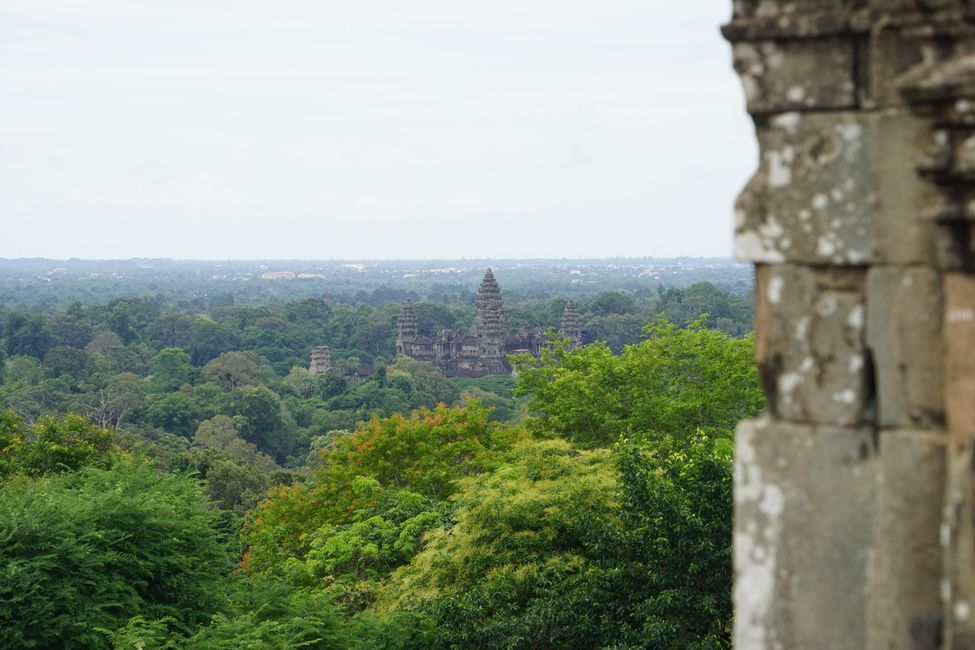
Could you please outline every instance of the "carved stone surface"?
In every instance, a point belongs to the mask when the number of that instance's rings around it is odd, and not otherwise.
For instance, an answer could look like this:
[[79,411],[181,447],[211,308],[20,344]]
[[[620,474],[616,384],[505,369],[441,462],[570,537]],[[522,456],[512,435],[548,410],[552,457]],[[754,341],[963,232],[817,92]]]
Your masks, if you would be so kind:
[[879,438],[874,540],[869,575],[869,613],[868,624],[870,648],[909,648],[919,650],[935,650],[939,647],[942,619],[941,583],[943,559],[940,533],[946,477],[946,439],[942,431],[893,430],[883,432]]
[[950,447],[947,485],[940,538],[945,558],[941,589],[943,609],[945,648],[975,648],[975,570],[975,518],[972,514],[975,510],[975,476],[972,471],[974,440],[967,440],[960,443],[954,440]]
[[942,282],[940,274],[928,267],[877,267],[868,272],[866,335],[874,366],[877,406],[877,422],[881,427],[944,426],[944,393],[943,389],[944,359],[942,336]]
[[773,113],[794,110],[851,108],[855,106],[854,63],[854,47],[852,41],[828,40],[743,42],[735,44],[733,51],[734,66],[742,80],[749,112],[753,114]]
[[735,648],[800,648],[861,649],[866,646],[868,576],[875,514],[876,466],[872,432],[869,428],[849,429],[814,427],[764,419],[742,422],[736,433],[735,470]]
[[955,437],[961,439],[975,439],[975,275],[948,273],[945,279],[945,314],[946,406],[948,430]]
[[867,362],[863,331],[865,321],[864,274],[861,270],[818,270],[805,266],[782,265],[778,266],[760,266],[757,271],[756,351],[759,368],[772,413],[786,420],[847,426],[860,424],[871,393],[867,381]]
[[867,263],[872,257],[870,231],[873,196],[871,179],[872,137],[854,114],[809,114],[790,112],[773,117],[758,132],[761,153],[759,169],[740,197],[736,209],[735,254],[741,259],[760,262]]
[[756,350],[762,382],[770,403],[769,419],[745,423],[738,430],[736,469],[736,532],[735,643],[737,648],[975,648],[975,149],[975,3],[971,0],[734,0],[733,20],[721,30],[731,44],[760,146],[760,165],[735,207],[735,254],[756,263]]
[[791,112],[773,116],[758,132],[761,149],[760,168],[739,198],[736,208],[735,256],[751,261],[772,263],[789,261],[813,264],[865,264],[877,260],[909,263],[929,259],[934,251],[934,225],[916,218],[931,201],[935,191],[917,175],[912,154],[927,141],[928,130],[922,121],[902,111],[887,110],[865,116],[854,112],[807,113]]

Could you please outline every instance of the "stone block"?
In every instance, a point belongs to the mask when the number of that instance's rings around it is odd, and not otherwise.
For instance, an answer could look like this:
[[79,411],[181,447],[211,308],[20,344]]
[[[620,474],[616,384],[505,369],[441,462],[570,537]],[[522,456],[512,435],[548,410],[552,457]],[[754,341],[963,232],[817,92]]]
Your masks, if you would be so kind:
[[919,143],[930,141],[930,132],[922,120],[896,109],[873,113],[832,112],[823,114],[787,113],[773,117],[757,131],[761,151],[759,168],[740,196],[736,207],[735,253],[739,259],[756,262],[793,262],[813,264],[862,265],[877,261],[892,263],[928,262],[934,255],[934,226],[918,217],[937,197],[936,190],[916,174]]
[[944,608],[944,648],[975,648],[975,557],[975,473],[973,469],[973,447],[975,440],[952,441],[949,446],[946,490],[940,541],[943,548],[944,560],[942,591],[941,595]]
[[867,299],[866,340],[874,365],[874,377],[876,385],[877,421],[882,428],[944,426],[944,402],[943,391],[944,357],[942,337],[942,280],[937,272],[927,267],[885,267],[875,266],[867,274]]
[[936,186],[919,177],[917,167],[931,147],[935,139],[935,134],[924,120],[900,110],[889,109],[872,114],[871,121],[870,163],[872,167],[870,192],[875,199],[870,207],[870,229],[874,262],[885,264],[933,264],[937,258],[939,227],[931,221],[921,218],[922,214],[939,201],[940,195]]
[[898,12],[911,13],[943,9],[958,8],[959,4],[964,4],[965,0],[870,0],[866,3],[873,11],[875,16],[879,16],[885,13],[889,14]]
[[869,428],[846,429],[798,425],[762,419],[742,422],[736,434],[734,563],[736,576],[734,591],[735,607],[734,647],[738,650],[801,648],[859,649],[866,648],[868,612],[867,587],[875,518],[876,464],[872,432]]
[[945,362],[945,406],[948,432],[955,438],[965,440],[975,438],[975,275],[959,273],[946,273],[944,278],[945,315],[944,320]]
[[854,76],[854,44],[851,38],[826,38],[779,41],[740,42],[733,44],[733,66],[740,76],[746,99],[747,109],[753,116],[797,110],[849,109],[856,106]]
[[817,269],[801,266],[759,266],[756,275],[756,353],[759,369],[771,412],[782,419],[800,422],[849,426],[862,423],[872,395],[867,378],[867,362],[863,331],[865,316],[864,271],[860,269]]
[[879,650],[938,650],[942,619],[941,581],[943,557],[940,537],[946,480],[946,437],[942,431],[889,430],[880,433],[877,460],[877,499],[873,551],[869,574],[868,648]]
[[733,0],[733,10],[735,18],[778,17],[796,15],[813,11],[820,11],[834,9],[843,9],[847,0]]
[[[858,87],[863,103],[871,107],[900,105],[903,101],[899,92],[899,81],[903,75],[924,62],[939,48],[935,39],[907,38],[903,37],[900,29],[894,28],[885,29],[881,26],[873,31],[868,41],[864,41],[859,59],[863,68],[860,75],[864,83]],[[890,0],[886,0],[885,7],[878,8],[878,11],[899,9]]]

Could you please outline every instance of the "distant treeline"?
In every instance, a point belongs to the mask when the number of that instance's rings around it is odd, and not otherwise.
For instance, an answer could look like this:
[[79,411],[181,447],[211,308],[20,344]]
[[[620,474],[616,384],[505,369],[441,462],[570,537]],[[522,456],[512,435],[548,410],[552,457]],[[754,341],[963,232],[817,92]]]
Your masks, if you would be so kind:
[[[619,260],[530,260],[374,261],[358,263],[294,261],[224,261],[218,262],[155,260],[100,261],[84,260],[0,260],[0,305],[27,311],[63,310],[76,301],[86,305],[104,304],[119,298],[144,297],[159,305],[199,310],[236,305],[259,305],[323,297],[333,304],[380,306],[405,299],[453,304],[473,302],[474,293],[486,267],[493,267],[508,301],[545,301],[560,297],[583,301],[605,291],[655,291],[662,287],[684,288],[704,281],[735,294],[749,293],[752,286],[752,268],[723,259]],[[266,279],[262,275],[279,276],[283,273],[292,279]]]

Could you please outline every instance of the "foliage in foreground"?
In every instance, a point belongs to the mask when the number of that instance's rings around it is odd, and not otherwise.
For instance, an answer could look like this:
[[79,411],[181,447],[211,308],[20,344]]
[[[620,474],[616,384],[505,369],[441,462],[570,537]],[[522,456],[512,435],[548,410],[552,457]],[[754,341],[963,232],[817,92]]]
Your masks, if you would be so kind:
[[195,480],[160,473],[141,461],[125,460],[108,469],[91,466],[74,473],[32,479],[18,476],[1,484],[0,499],[0,647],[98,648],[107,644],[99,629],[117,629],[135,614],[154,619],[171,617],[186,631],[205,621],[218,603],[221,583],[230,566],[230,557],[216,535],[214,513],[208,509]]
[[245,539],[249,549],[242,566],[250,571],[280,569],[287,558],[304,559],[314,539],[321,539],[320,527],[360,523],[379,514],[383,501],[420,499],[433,503],[449,495],[454,489],[454,480],[466,474],[475,473],[494,462],[494,450],[505,446],[513,434],[508,427],[489,421],[490,410],[472,401],[466,407],[450,408],[441,405],[432,410],[420,408],[408,416],[396,414],[388,418],[375,418],[361,425],[355,433],[337,438],[331,447],[323,451],[320,468],[309,483],[280,488],[256,509],[245,529]]
[[32,425],[26,425],[14,412],[0,412],[0,477],[6,474],[21,474],[29,476],[38,476],[76,470],[89,465],[108,466],[112,462],[115,437],[114,433],[94,425],[87,419],[73,413],[62,417],[44,416]]
[[[750,355],[751,343],[694,327],[683,330],[661,322],[648,328],[649,339],[616,357],[599,345],[572,351],[558,344],[540,361],[519,361],[521,387],[537,415],[527,426],[500,424],[475,400],[462,407],[439,406],[361,423],[355,431],[330,431],[316,440],[306,474],[282,471],[273,458],[239,436],[248,425],[246,415],[211,414],[196,430],[194,444],[179,435],[129,445],[153,461],[136,460],[113,445],[112,434],[75,415],[26,423],[9,413],[0,416],[0,645],[7,647],[219,648],[641,648],[645,647],[722,648],[730,646],[731,423],[762,406]],[[217,364],[209,373],[228,386],[199,392],[219,401],[251,388],[237,386],[236,366]],[[390,382],[406,381],[396,366],[385,375]],[[260,370],[242,362],[240,377]],[[256,428],[247,438],[268,442]],[[260,495],[271,482],[280,482],[259,502]],[[241,514],[247,523],[237,536]]]
[[730,617],[730,445],[700,440],[662,457],[625,442],[610,450],[582,451],[561,440],[524,442],[514,448],[510,462],[488,476],[463,480],[452,524],[432,533],[426,550],[394,574],[384,592],[380,607],[423,612],[434,621],[436,648],[540,648],[659,647],[718,648],[727,642]]

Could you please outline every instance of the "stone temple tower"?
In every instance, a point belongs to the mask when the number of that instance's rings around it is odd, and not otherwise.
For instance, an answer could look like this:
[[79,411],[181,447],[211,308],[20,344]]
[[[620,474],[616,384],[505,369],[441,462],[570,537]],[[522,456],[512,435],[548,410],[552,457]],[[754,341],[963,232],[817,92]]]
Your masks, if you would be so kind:
[[413,345],[416,341],[418,332],[416,315],[410,299],[406,299],[401,309],[397,323],[397,329],[396,356],[414,356]]
[[573,349],[581,347],[583,343],[580,316],[577,308],[574,302],[570,300],[566,304],[561,318],[560,331],[563,337],[571,341]]
[[329,346],[320,346],[313,348],[311,356],[311,361],[309,371],[314,374],[319,374],[327,372],[332,366]]
[[475,317],[469,335],[478,339],[479,355],[485,370],[491,373],[506,374],[509,370],[504,354],[507,327],[503,312],[503,304],[500,289],[493,275],[492,269],[488,268],[481,282],[475,304]]

